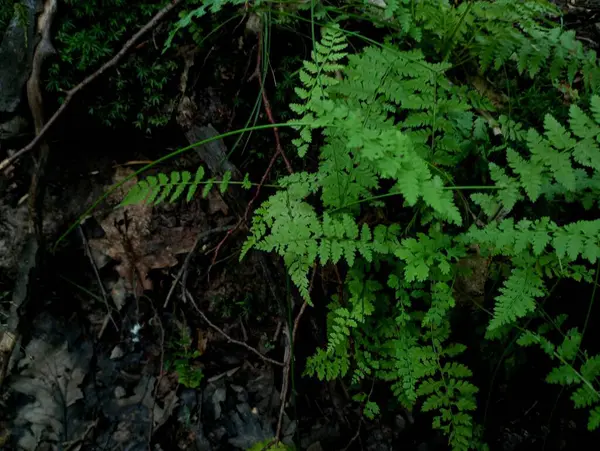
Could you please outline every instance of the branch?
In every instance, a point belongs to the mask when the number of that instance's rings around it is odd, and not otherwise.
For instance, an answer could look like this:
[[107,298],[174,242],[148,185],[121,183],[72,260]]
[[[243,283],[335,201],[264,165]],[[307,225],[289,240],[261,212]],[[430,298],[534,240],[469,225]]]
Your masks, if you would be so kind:
[[101,75],[108,70],[116,66],[143,35],[153,28],[173,9],[180,4],[184,0],[173,0],[161,10],[143,27],[131,38],[128,40],[117,54],[95,72],[87,77],[76,86],[68,91],[65,100],[62,104],[37,135],[30,143],[0,163],[0,171],[4,170],[16,160],[28,152],[34,149],[45,137],[50,129],[66,109],[68,105],[76,94]]
[[[248,222],[248,215],[253,204],[258,197],[261,189],[268,177],[273,167],[275,162],[280,155],[283,159],[289,174],[293,174],[292,166],[286,156],[281,144],[277,126],[273,130],[276,146],[276,150],[271,159],[258,185],[254,195],[248,204],[243,217],[240,218],[237,223],[217,245],[214,252],[211,267],[215,264],[217,258],[220,250],[223,245],[235,231],[239,229],[241,225]],[[263,42],[261,32],[258,32],[258,42],[256,68],[249,80],[255,77],[258,79],[264,106],[268,119],[271,124],[276,124],[264,86],[260,68],[262,60],[262,48]]]
[[230,342],[238,345],[243,347],[249,351],[255,354],[266,362],[279,366],[284,366],[284,363],[275,360],[268,357],[261,353],[256,349],[241,341],[234,339],[216,325],[210,321],[198,306],[195,301],[191,294],[188,290],[184,288],[186,296],[192,305],[206,323],[211,327],[218,332],[225,338]]
[[[288,348],[286,352],[285,364],[283,374],[283,379],[281,393],[281,403],[278,420],[277,428],[275,436],[275,442],[279,441],[281,437],[283,421],[283,417],[285,409],[285,401],[289,387],[289,377],[293,355],[293,350],[297,332],[301,318],[305,311],[308,304],[307,300],[304,300],[299,312],[294,321],[291,337],[288,334]],[[310,282],[309,289],[309,295],[312,290],[317,267],[316,262],[313,267],[313,271]]]
[[[258,81],[264,106],[265,112],[270,123],[272,124],[276,124],[266,92],[263,81],[263,77],[260,70],[260,66],[262,61],[262,51],[263,45],[262,32],[259,30],[258,35],[257,62],[255,72],[251,75],[250,79],[256,77]],[[289,174],[293,174],[293,169],[283,150],[280,140],[277,126],[273,130],[276,148],[276,154],[281,156],[284,161],[287,170]]]
[[[174,281],[168,293],[165,301],[163,305],[163,309],[166,309],[170,299],[175,289],[177,284],[180,280],[184,274],[188,267],[192,257],[199,243],[204,240],[211,235],[232,229],[232,226],[226,226],[224,227],[220,227],[199,233],[197,237],[191,250],[186,257],[183,264]],[[185,276],[183,279],[183,286],[185,289]]]

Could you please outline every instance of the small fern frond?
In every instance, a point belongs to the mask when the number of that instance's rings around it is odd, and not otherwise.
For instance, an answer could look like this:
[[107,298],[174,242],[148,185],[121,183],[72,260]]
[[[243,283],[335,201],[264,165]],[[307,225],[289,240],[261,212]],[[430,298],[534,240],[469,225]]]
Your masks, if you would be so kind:
[[535,271],[530,268],[515,268],[500,290],[501,294],[495,298],[494,315],[487,328],[492,331],[504,325],[513,323],[517,319],[524,317],[536,309],[536,298],[543,296],[545,293],[543,282],[540,276]]
[[173,203],[179,200],[187,190],[186,201],[191,201],[200,185],[204,185],[202,197],[206,197],[214,184],[218,183],[222,194],[226,190],[231,179],[231,172],[225,172],[222,180],[218,181],[211,178],[205,179],[205,171],[203,167],[199,166],[192,181],[192,174],[188,171],[174,171],[169,175],[163,173],[159,173],[155,176],[149,176],[145,179],[139,181],[129,191],[121,203],[121,206],[138,204],[157,205],[167,202]]
[[[327,88],[338,83],[334,75],[336,71],[342,70],[344,66],[340,63],[346,56],[345,50],[347,46],[344,35],[337,26],[324,27],[321,42],[315,42],[310,61],[304,61],[299,75],[302,86],[295,89],[297,95],[303,102],[290,105],[292,111],[301,116],[297,121],[305,123],[311,123],[313,114],[319,103],[328,98]],[[305,126],[297,127],[301,135],[293,141],[301,158],[305,155],[312,140],[311,129]]]
[[561,344],[557,346],[544,336],[550,328],[543,325],[538,328],[538,332],[526,331],[519,337],[517,343],[522,346],[539,345],[544,352],[553,360],[558,361],[558,366],[553,367],[546,378],[547,383],[562,385],[573,389],[571,397],[575,407],[581,409],[589,409],[588,430],[594,430],[600,427],[600,392],[596,387],[597,379],[600,375],[600,355],[589,357],[585,356],[580,367],[574,366],[579,357],[582,334],[575,328],[570,329],[564,336]]

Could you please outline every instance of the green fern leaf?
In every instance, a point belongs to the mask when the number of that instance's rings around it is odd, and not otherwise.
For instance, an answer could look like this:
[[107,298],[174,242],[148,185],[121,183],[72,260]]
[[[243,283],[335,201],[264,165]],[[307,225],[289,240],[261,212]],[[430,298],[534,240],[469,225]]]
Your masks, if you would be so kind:
[[160,186],[159,179],[155,176],[149,176],[146,180],[148,184],[149,193],[146,199],[146,203],[150,204],[150,205],[154,203],[156,199],[160,192],[161,187]]
[[231,180],[232,175],[231,171],[225,171],[223,175],[222,179],[219,184],[219,190],[221,194],[224,194],[228,187],[229,183]]
[[250,189],[252,185],[249,178],[249,174],[247,173],[246,173],[242,182],[242,188],[248,190]]
[[182,171],[180,174],[181,179],[177,185],[169,201],[172,203],[178,200],[188,186],[191,179],[191,173],[187,171]]
[[553,368],[546,378],[547,383],[565,385],[570,385],[578,383],[580,381],[577,373],[573,367],[569,365],[563,365],[557,368]]
[[591,111],[595,122],[600,125],[600,96],[596,95],[595,95],[591,97]]
[[200,165],[197,170],[195,175],[194,180],[190,186],[186,197],[187,201],[190,202],[193,198],[197,189],[198,185],[202,182],[204,178],[205,172],[204,168]]
[[202,198],[206,198],[213,187],[215,182],[213,178],[206,180],[201,195]]
[[543,289],[543,282],[539,275],[530,268],[515,268],[500,290],[502,294],[495,299],[494,316],[490,322],[488,328],[491,331],[525,316],[535,310],[536,306],[535,298],[543,296],[545,292]]
[[596,124],[576,105],[571,105],[569,109],[570,122],[570,126],[574,134],[578,137],[583,139],[596,137],[600,132],[600,127]]
[[544,125],[546,134],[553,146],[560,150],[572,149],[576,142],[570,135],[570,134],[554,117],[549,114],[546,114],[544,120]]
[[600,426],[600,406],[596,406],[595,408],[590,411],[590,416],[588,422],[588,429],[589,431],[593,431],[599,428]]

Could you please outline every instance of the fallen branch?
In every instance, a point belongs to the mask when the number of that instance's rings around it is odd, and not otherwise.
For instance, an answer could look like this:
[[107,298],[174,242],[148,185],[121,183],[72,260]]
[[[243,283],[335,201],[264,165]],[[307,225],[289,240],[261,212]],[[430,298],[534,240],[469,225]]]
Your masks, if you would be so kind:
[[27,145],[0,163],[0,172],[22,156],[32,150],[44,139],[51,127],[55,124],[75,95],[93,81],[105,72],[117,65],[142,36],[157,25],[166,15],[184,0],[173,0],[161,10],[143,27],[131,38],[127,41],[118,53],[95,72],[87,77],[81,82],[73,88],[68,91],[65,100],[32,141]]
[[195,301],[191,294],[188,290],[184,288],[186,296],[191,304],[200,315],[205,322],[211,327],[218,332],[230,342],[241,346],[260,357],[264,361],[275,365],[283,367],[285,363],[274,360],[268,357],[261,353],[256,349],[241,341],[234,339],[216,325],[210,321],[198,306]]
[[[32,62],[32,69],[26,85],[27,98],[34,124],[36,139],[38,139],[45,125],[45,118],[41,82],[43,64],[48,57],[56,52],[51,41],[51,30],[53,21],[57,11],[57,0],[44,1],[43,10],[38,19],[38,32],[40,40],[35,49]],[[31,178],[28,200],[28,205],[30,216],[30,221],[39,243],[43,243],[43,210],[44,184],[44,175],[50,150],[47,140],[39,140],[40,153]]]

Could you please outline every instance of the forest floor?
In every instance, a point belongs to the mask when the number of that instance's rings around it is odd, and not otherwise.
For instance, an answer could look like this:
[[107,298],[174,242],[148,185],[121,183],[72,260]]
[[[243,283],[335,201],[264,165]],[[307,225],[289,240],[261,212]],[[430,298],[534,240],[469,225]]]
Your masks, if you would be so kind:
[[[0,201],[6,251],[0,258],[6,271],[0,273],[0,317],[9,323],[17,313],[24,330],[7,365],[0,401],[0,449],[127,450],[216,450],[264,448],[279,430],[283,442],[306,450],[445,450],[442,438],[414,419],[410,412],[382,403],[383,416],[368,422],[341,382],[325,383],[302,377],[303,362],[323,340],[324,326],[309,307],[298,329],[289,383],[286,373],[292,323],[302,304],[290,296],[282,263],[275,257],[254,253],[238,261],[245,231],[236,227],[250,199],[246,193],[231,188],[222,194],[216,186],[207,196],[185,204],[164,204],[158,207],[136,206],[114,209],[124,195],[120,190],[112,194],[50,253],[45,253],[38,279],[30,281],[22,273],[28,273],[27,202],[22,200],[28,189],[29,177],[14,167]],[[55,238],[112,185],[143,165],[163,155],[166,148],[173,149],[189,144],[178,127],[151,139],[130,130],[111,131],[97,128],[77,118],[82,109],[76,105],[59,127],[47,181],[44,230]],[[515,394],[500,386],[493,401],[497,417],[488,419],[495,437],[494,449],[578,449],[577,424],[557,413],[556,428],[550,432],[541,418],[553,401],[537,403],[540,394]],[[205,103],[198,108],[213,119],[209,122],[220,132],[242,121],[233,98],[257,83],[238,81],[254,60],[249,46],[246,53],[228,49],[230,68],[214,67],[214,83],[200,87]],[[584,11],[576,8],[565,20],[596,48],[597,31]],[[201,148],[161,165],[161,172],[195,170],[203,161]],[[35,285],[36,304],[14,309],[14,296],[24,285]],[[242,173],[265,162],[247,154],[235,161]],[[253,144],[264,145],[267,156],[274,151],[272,136]],[[319,273],[312,281],[317,287],[336,275]],[[50,436],[53,446],[39,448],[39,443]],[[227,151],[235,143],[234,139],[221,143]],[[280,162],[275,171],[286,170]]]

